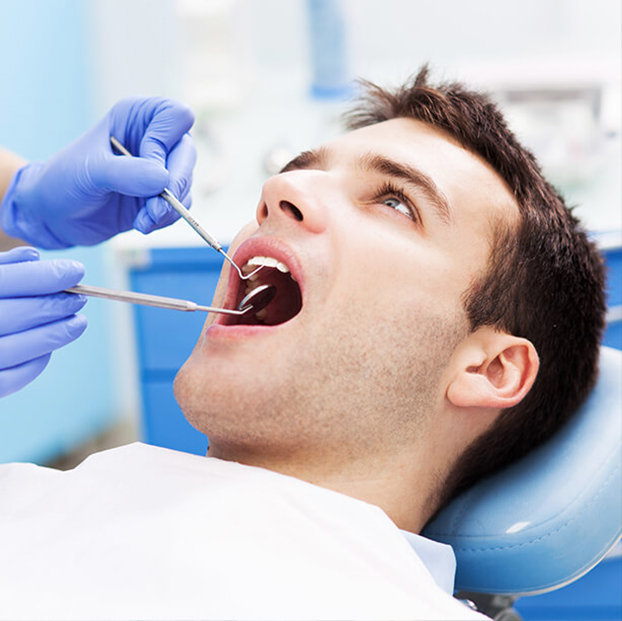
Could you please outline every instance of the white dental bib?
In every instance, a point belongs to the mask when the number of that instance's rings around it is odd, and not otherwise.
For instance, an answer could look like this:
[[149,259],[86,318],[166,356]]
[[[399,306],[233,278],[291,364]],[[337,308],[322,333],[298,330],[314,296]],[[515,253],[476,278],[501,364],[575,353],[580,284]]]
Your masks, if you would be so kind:
[[[443,619],[484,619],[442,590],[401,532],[378,507],[271,471],[135,443],[91,456],[75,470],[63,472],[27,464],[0,465],[0,619]],[[447,547],[426,541],[423,546],[438,545],[438,556],[452,552]]]

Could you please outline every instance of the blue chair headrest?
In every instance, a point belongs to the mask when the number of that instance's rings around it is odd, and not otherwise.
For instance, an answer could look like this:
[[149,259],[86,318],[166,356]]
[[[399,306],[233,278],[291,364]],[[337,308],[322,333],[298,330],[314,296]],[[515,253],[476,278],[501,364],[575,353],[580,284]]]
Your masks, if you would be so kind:
[[579,578],[601,560],[620,538],[622,531],[622,352],[603,347],[601,351],[599,380],[594,390],[580,410],[552,439],[507,469],[481,482],[451,502],[423,532],[424,536],[452,545],[457,558],[456,588],[464,591],[519,595],[540,593],[560,587]]

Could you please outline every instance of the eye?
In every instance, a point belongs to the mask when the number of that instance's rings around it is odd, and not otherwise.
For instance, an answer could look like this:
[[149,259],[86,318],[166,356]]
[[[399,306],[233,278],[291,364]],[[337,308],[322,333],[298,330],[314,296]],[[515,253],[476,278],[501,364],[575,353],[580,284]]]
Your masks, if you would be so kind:
[[386,197],[382,202],[390,207],[414,220],[413,214],[410,209],[402,200],[395,197]]
[[389,182],[382,185],[376,193],[375,202],[384,204],[407,217],[416,222],[420,221],[417,209],[413,203],[400,188]]

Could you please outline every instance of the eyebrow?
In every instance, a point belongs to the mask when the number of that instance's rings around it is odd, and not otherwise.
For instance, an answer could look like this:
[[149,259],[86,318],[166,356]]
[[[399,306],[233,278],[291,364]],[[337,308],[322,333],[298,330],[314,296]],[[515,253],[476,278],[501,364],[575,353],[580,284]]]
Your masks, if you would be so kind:
[[327,168],[329,157],[329,153],[328,149],[324,147],[320,147],[320,148],[304,151],[287,163],[279,172],[279,174],[295,170],[306,169],[318,169],[323,170]]
[[[448,199],[431,177],[419,169],[408,164],[396,161],[384,155],[370,152],[360,156],[356,162],[356,167],[366,173],[371,172],[394,178],[399,179],[421,191],[429,202],[434,206],[440,218],[445,224],[449,224],[452,220],[450,207]],[[282,173],[303,169],[315,169],[326,170],[332,153],[326,148],[322,147],[317,149],[302,152],[283,167],[280,172]]]

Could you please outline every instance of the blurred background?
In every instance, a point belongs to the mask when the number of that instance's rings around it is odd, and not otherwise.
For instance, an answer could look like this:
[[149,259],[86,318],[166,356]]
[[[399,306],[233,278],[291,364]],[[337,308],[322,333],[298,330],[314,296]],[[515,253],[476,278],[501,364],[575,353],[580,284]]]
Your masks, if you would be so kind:
[[[550,177],[601,245],[611,269],[608,344],[622,348],[621,169],[621,1],[615,0],[289,0],[0,0],[3,35],[0,39],[0,144],[30,159],[44,159],[83,133],[119,99],[131,95],[167,95],[192,105],[198,117],[193,133],[199,153],[193,188],[193,216],[225,244],[253,215],[263,182],[295,154],[341,132],[340,117],[357,88],[352,80],[359,75],[383,85],[397,84],[428,61],[437,79],[458,79],[490,91],[504,109],[514,129],[535,152]],[[46,371],[24,390],[0,401],[0,462],[25,461],[69,467],[92,451],[137,439],[203,454],[208,441],[185,422],[172,397],[172,379],[197,339],[204,317],[158,309],[132,308],[113,302],[90,300],[85,309],[90,327],[79,341],[54,354]],[[218,254],[202,246],[186,225],[178,224],[148,236],[131,232],[98,247],[43,254],[76,258],[88,267],[84,283],[133,289],[209,303],[221,262]]]

